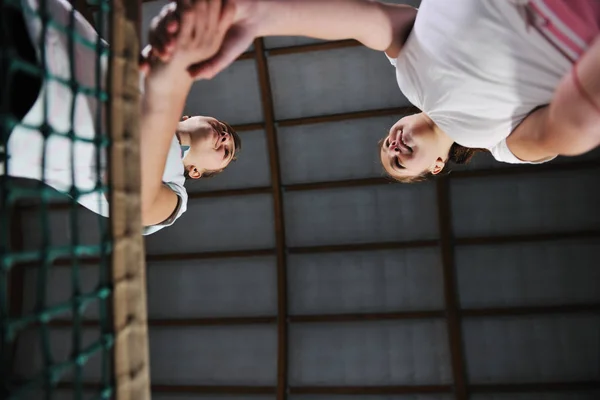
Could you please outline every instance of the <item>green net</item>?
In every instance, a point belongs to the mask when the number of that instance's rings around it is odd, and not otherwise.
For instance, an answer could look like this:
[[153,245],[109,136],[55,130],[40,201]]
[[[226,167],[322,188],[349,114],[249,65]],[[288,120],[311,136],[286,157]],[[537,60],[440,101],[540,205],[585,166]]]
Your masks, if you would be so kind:
[[[114,398],[115,390],[112,356],[115,339],[113,331],[111,296],[113,291],[110,268],[112,241],[109,220],[97,214],[83,213],[78,203],[82,196],[109,193],[104,179],[106,152],[110,144],[104,110],[109,100],[104,72],[110,48],[99,37],[108,38],[112,0],[98,0],[90,5],[95,19],[93,23],[99,36],[93,40],[78,29],[75,10],[69,11],[67,21],[57,19],[52,10],[58,4],[64,6],[64,0],[0,0],[0,165],[0,241],[1,397],[9,399],[96,398]],[[66,45],[69,60],[74,61],[82,48],[95,52],[95,62],[85,68],[95,68],[93,85],[77,80],[77,62],[65,62],[66,74],[53,74],[47,63],[50,55],[45,39],[50,32],[60,33],[67,38]],[[42,138],[41,159],[33,161],[32,169],[39,166],[40,176],[37,180],[19,178],[14,172],[12,159],[23,155],[10,150],[16,128],[36,133]],[[80,188],[77,184],[78,148],[75,143],[84,143],[95,148],[90,165],[96,178],[93,187]],[[93,99],[103,106],[95,107],[93,135],[77,130],[77,95],[85,95],[87,100]],[[53,161],[61,159],[71,166],[70,187],[57,190],[43,183],[52,178]],[[60,102],[70,121],[68,128],[54,126],[51,121],[52,102]],[[24,119],[40,93],[43,98],[41,123],[32,123]],[[50,83],[67,88],[73,95],[68,98],[53,98],[52,92],[39,89]],[[48,143],[57,138],[68,139],[72,144],[65,152],[48,151]],[[31,42],[28,23],[41,25],[40,43]],[[59,284],[61,295],[58,301],[51,284]],[[90,268],[95,281],[89,285]]]

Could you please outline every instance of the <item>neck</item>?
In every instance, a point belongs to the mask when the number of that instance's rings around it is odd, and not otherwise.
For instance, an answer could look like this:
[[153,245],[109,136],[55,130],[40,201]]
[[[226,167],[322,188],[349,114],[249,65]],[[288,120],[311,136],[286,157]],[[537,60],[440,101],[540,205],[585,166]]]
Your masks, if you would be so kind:
[[428,124],[436,134],[439,137],[443,139],[444,143],[445,147],[446,147],[450,148],[454,142],[455,141],[433,121],[427,114],[423,112],[422,115]]

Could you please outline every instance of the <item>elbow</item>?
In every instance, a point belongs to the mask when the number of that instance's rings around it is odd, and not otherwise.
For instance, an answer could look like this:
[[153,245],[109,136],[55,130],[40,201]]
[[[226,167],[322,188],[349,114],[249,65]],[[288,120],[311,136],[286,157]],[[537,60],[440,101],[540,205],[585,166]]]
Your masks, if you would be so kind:
[[154,203],[149,201],[144,202],[142,198],[141,205],[141,223],[143,227],[155,225],[161,221],[156,221],[156,216],[154,210]]
[[150,226],[154,224],[151,222],[150,213],[146,210],[142,209],[141,212],[141,221],[142,227]]

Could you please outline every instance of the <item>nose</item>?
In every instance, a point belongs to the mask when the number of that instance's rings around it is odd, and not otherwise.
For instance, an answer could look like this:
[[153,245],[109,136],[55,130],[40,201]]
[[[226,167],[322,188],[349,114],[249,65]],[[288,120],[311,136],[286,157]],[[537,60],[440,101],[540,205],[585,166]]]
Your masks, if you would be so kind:
[[389,145],[389,149],[388,149],[390,153],[399,153],[400,151],[399,146],[398,148],[398,143],[396,140],[392,140],[390,139]]
[[220,143],[224,144],[228,143],[231,139],[231,135],[227,132],[221,132],[221,137],[219,141],[220,141]]

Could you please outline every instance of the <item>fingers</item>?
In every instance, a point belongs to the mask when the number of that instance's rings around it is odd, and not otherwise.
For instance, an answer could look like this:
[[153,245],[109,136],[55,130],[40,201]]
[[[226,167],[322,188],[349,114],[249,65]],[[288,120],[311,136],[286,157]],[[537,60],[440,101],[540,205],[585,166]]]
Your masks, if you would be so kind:
[[219,37],[223,38],[231,26],[234,20],[236,13],[236,7],[234,3],[230,1],[228,1],[222,11],[221,16],[219,23],[218,30]]
[[148,74],[148,73],[150,69],[150,54],[152,50],[152,47],[148,44],[141,52],[139,56],[138,65],[139,63],[139,69],[142,74]]
[[151,25],[148,36],[148,43],[153,47],[153,53],[164,61],[167,61],[170,55],[171,48],[174,44],[174,38],[179,28],[178,14],[179,14],[175,3],[169,3],[161,9],[161,13],[152,19]]
[[193,7],[187,6],[181,10],[180,19],[180,30],[178,35],[177,44],[180,46],[187,47],[192,43],[197,30],[201,24],[205,22],[202,18],[197,17],[196,13],[206,7],[205,0],[198,0]]
[[176,33],[179,27],[179,21],[178,21],[174,19],[173,20],[168,22],[167,27],[166,29],[168,33],[172,34]]
[[222,0],[208,0],[207,20],[206,29],[206,33],[211,34],[215,33],[215,29],[218,25],[221,13]]
[[150,64],[147,58],[141,55],[139,57],[139,70],[143,75],[147,75],[149,73],[150,69]]

